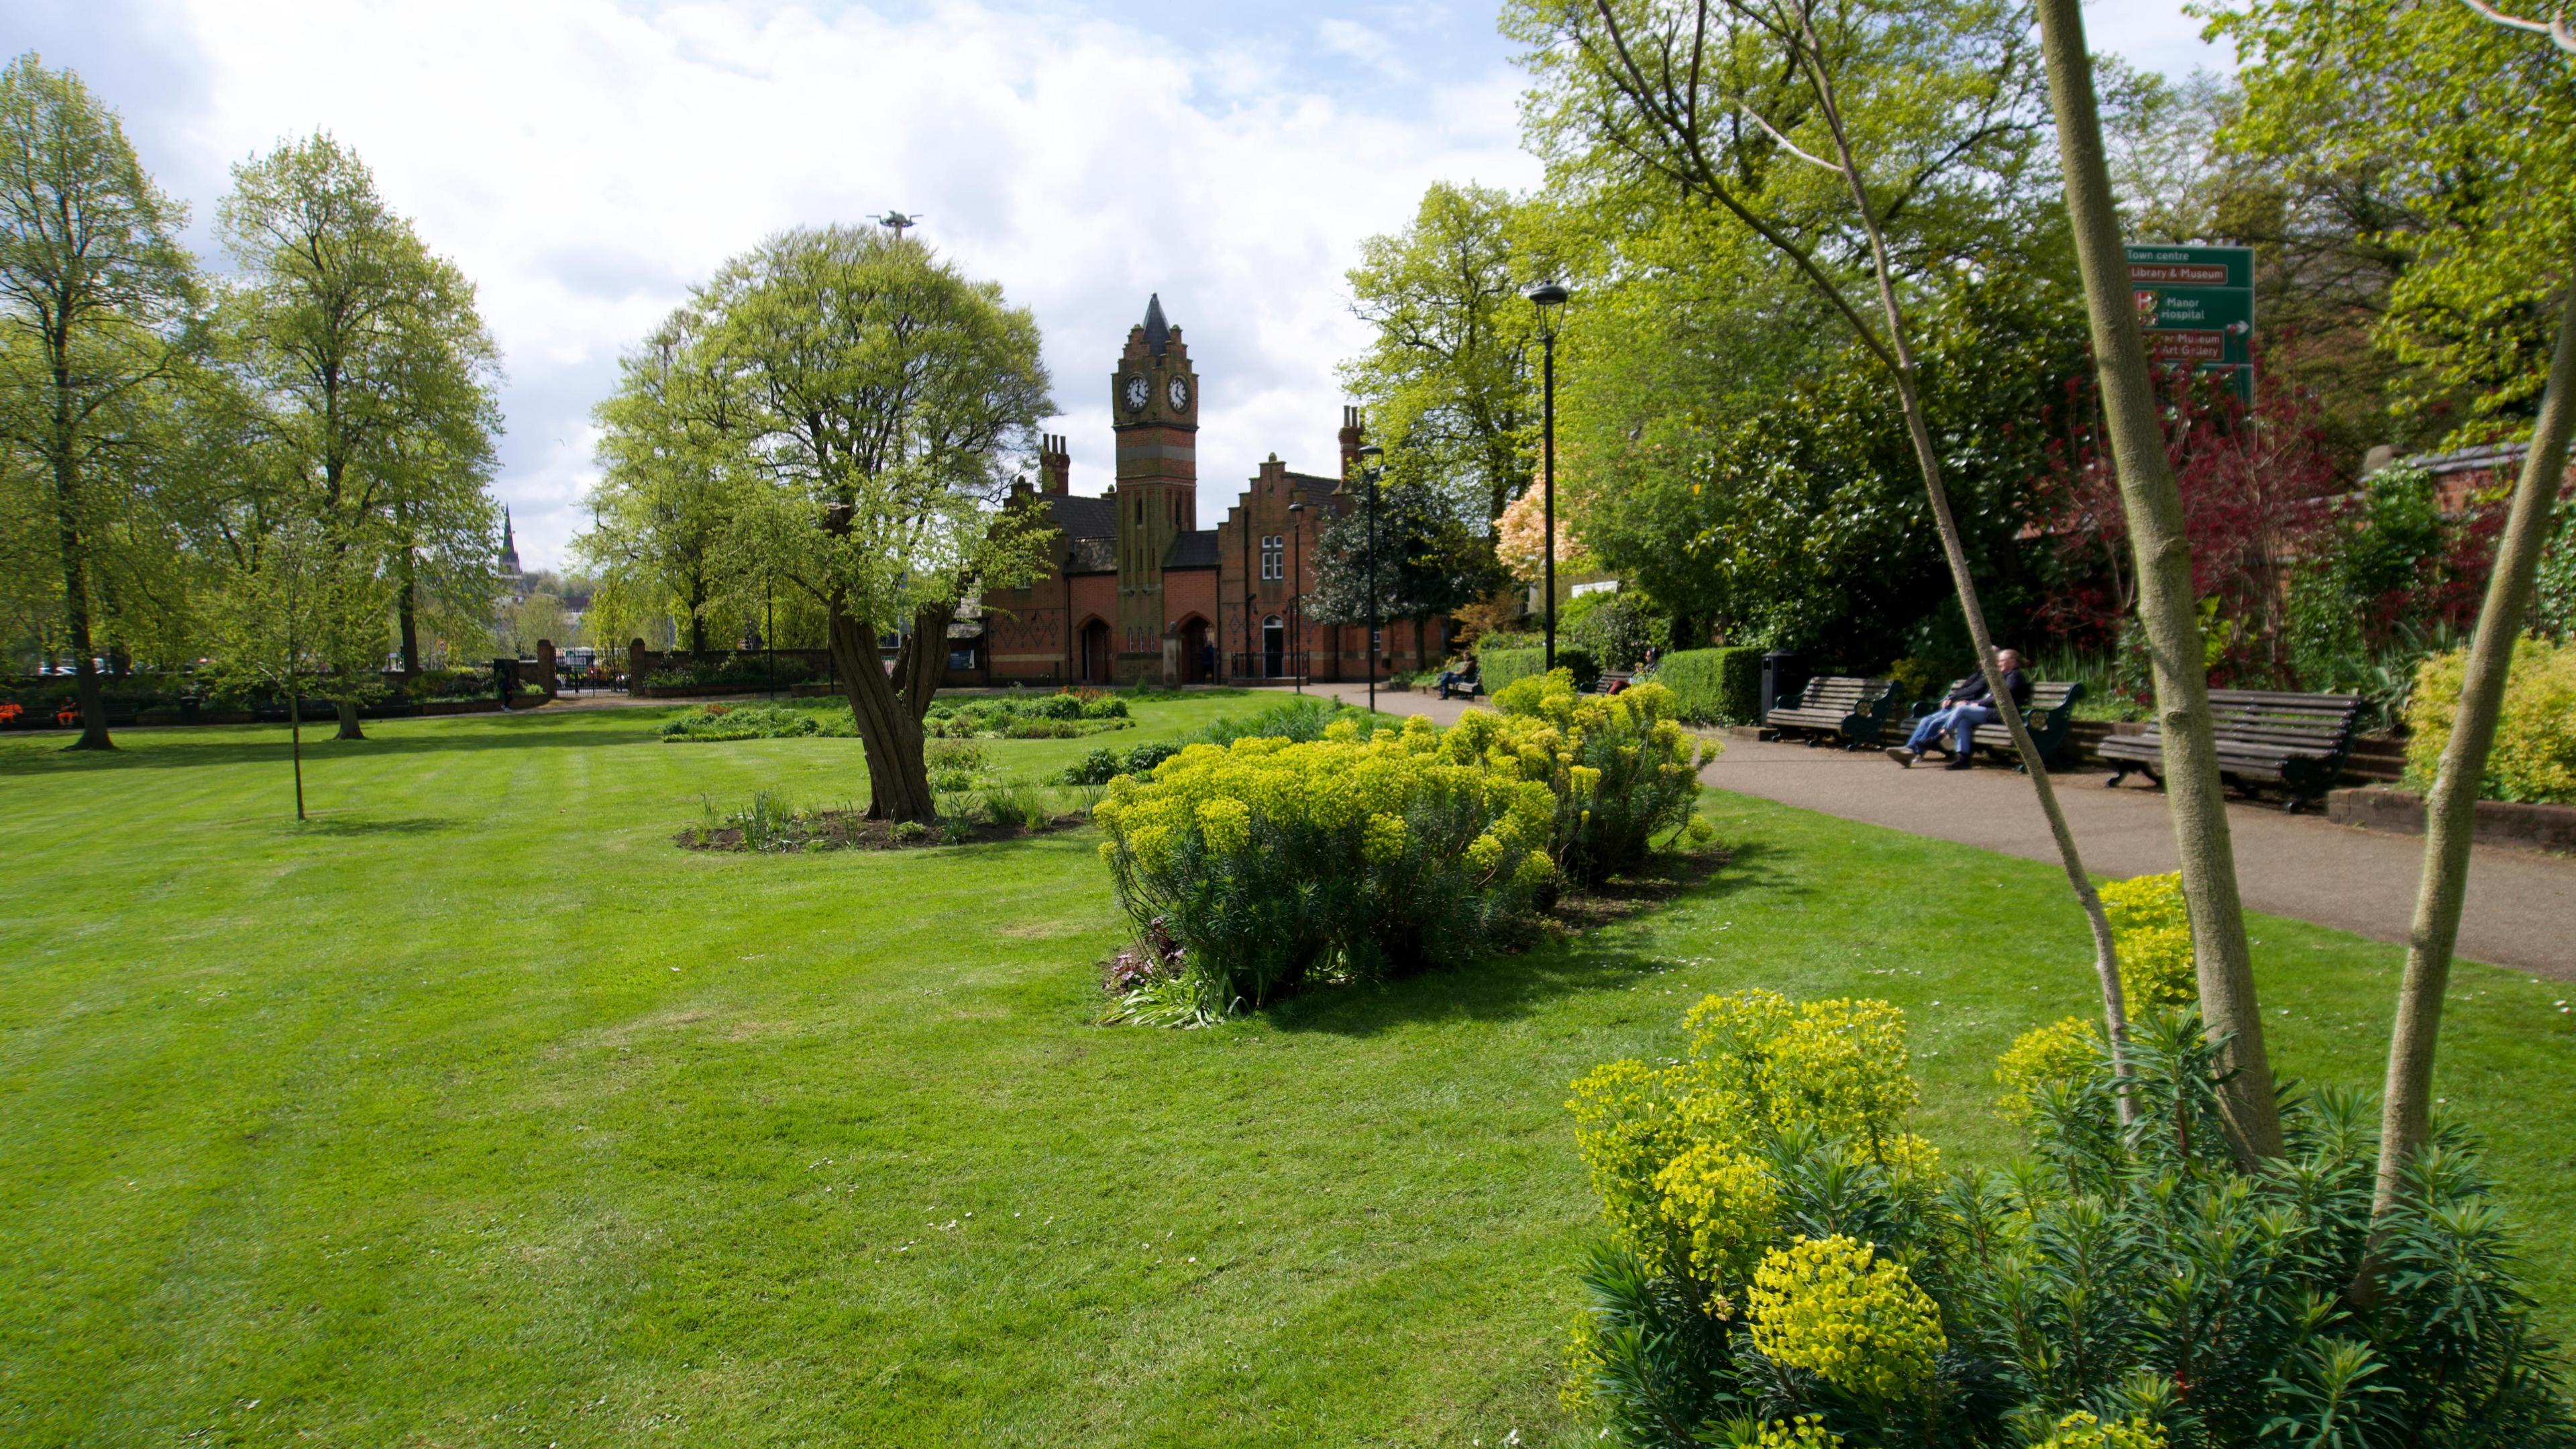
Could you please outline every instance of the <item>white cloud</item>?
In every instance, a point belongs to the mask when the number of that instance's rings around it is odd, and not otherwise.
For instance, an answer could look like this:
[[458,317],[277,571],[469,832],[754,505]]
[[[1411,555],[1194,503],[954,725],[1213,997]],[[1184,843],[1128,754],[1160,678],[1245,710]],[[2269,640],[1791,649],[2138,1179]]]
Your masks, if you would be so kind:
[[[587,409],[614,379],[614,356],[719,263],[777,228],[907,210],[926,217],[923,235],[1037,313],[1084,492],[1106,484],[1109,365],[1152,290],[1186,332],[1205,383],[1202,518],[1213,518],[1265,453],[1328,467],[1340,400],[1332,368],[1363,341],[1345,309],[1344,273],[1363,237],[1401,224],[1435,177],[1526,187],[1540,168],[1517,148],[1518,76],[1486,0],[1340,0],[1142,12],[1082,0],[906,0],[895,17],[831,0],[661,4],[619,0],[340,0],[18,0],[30,43],[80,70],[126,113],[151,167],[196,207],[200,243],[233,163],[297,134],[328,127],[371,162],[388,197],[478,282],[483,313],[507,352],[509,432],[499,484],[531,561],[558,562],[592,475]],[[2089,5],[2094,44],[2171,73],[2224,63],[2173,0]]]
[[[516,510],[523,554],[551,563],[580,522],[578,501],[591,476],[586,407],[612,380],[614,356],[720,262],[776,228],[906,210],[926,217],[922,234],[1037,312],[1084,492],[1107,482],[1107,372],[1151,291],[1186,332],[1206,390],[1201,471],[1216,510],[1270,450],[1310,467],[1329,464],[1340,399],[1331,368],[1360,343],[1341,278],[1363,236],[1403,222],[1424,183],[1446,175],[1528,185],[1538,167],[1519,153],[1507,75],[1424,87],[1387,110],[1357,108],[1307,69],[1313,58],[1227,42],[1191,46],[1107,20],[953,0],[901,21],[858,10],[680,5],[638,14],[602,0],[312,6],[281,0],[171,0],[205,70],[197,104],[180,130],[191,155],[153,163],[201,188],[208,213],[228,165],[289,135],[327,126],[371,163],[388,198],[479,283],[481,308],[508,355],[510,430],[499,492]],[[1386,42],[1353,25],[1345,43]]]

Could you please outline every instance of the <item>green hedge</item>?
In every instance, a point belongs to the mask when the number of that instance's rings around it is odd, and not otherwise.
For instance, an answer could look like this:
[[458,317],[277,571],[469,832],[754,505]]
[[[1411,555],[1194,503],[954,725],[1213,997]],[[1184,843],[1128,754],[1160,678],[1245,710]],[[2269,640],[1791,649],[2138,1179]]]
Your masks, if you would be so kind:
[[1488,697],[1520,678],[1545,673],[1545,648],[1502,648],[1480,647],[1477,652],[1481,684]]
[[1685,720],[1706,724],[1758,724],[1761,712],[1759,692],[1761,649],[1754,647],[1726,647],[1678,651],[1660,660],[1654,678],[1675,694]]

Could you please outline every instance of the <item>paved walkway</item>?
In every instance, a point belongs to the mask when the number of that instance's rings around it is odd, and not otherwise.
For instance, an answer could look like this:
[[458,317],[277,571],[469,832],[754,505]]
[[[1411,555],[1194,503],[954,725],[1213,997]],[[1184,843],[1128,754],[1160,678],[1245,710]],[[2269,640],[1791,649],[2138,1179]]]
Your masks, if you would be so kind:
[[[1725,754],[1702,771],[1702,779],[1716,788],[2054,864],[2058,858],[2029,782],[1998,766],[1951,774],[1934,767],[1904,771],[1883,756],[1729,738]],[[2422,864],[2421,837],[2367,831],[2265,806],[2231,804],[2230,817],[2241,891],[2249,907],[2395,943],[2406,941]],[[2519,850],[2479,846],[2476,850],[2458,946],[2462,957],[2545,975],[2576,979],[2576,860]],[[2124,877],[2175,870],[2176,850],[2162,792],[2131,783],[2113,791],[2102,787],[2103,772],[2087,771],[2051,776],[2088,868],[2101,876]],[[1381,689],[1378,707],[1387,712],[1453,722],[1465,704]],[[1364,704],[1366,688],[1327,684],[1310,691]]]

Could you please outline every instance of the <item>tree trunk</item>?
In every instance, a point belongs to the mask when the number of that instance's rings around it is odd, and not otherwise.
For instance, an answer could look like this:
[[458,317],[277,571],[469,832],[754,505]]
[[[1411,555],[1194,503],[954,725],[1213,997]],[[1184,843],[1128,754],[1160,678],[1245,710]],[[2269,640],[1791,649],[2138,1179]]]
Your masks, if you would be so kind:
[[2474,810],[2498,722],[2514,647],[2530,606],[2538,563],[2546,542],[2576,425],[2576,280],[2571,280],[2541,412],[2512,503],[2468,658],[2456,717],[2427,800],[2424,861],[2388,1060],[2374,1214],[2384,1214],[2393,1205],[2406,1165],[2428,1139],[2432,1074],[2443,1004],[2470,865]]
[[416,566],[410,549],[406,547],[399,553],[401,574],[397,599],[400,666],[407,686],[417,678],[421,670],[418,639]]
[[356,700],[343,698],[335,701],[338,729],[334,739],[343,740],[365,740],[360,724],[360,708]]
[[289,707],[296,817],[300,823],[306,819],[305,799],[301,768],[300,705],[297,683],[290,671],[287,684],[287,694]]
[[948,611],[924,609],[916,618],[914,632],[898,655],[895,677],[890,678],[881,660],[875,632],[867,622],[850,617],[835,601],[827,613],[828,638],[860,736],[870,784],[869,819],[928,822],[936,818],[935,799],[928,785],[921,718],[937,680],[935,665],[927,689],[918,681],[924,627],[935,620],[935,645],[944,647]]
[[2166,784],[2193,938],[2201,1009],[2227,1075],[2218,1092],[2232,1152],[2240,1164],[2281,1154],[2282,1136],[2252,971],[2217,760],[2181,501],[2168,459],[2112,197],[2078,0],[2039,0],[2038,9],[2071,221],[2086,295],[2102,400],[2137,565],[2138,606],[2153,664]]
[[53,465],[59,549],[65,589],[65,618],[74,660],[76,691],[81,717],[81,734],[69,750],[114,750],[108,727],[102,685],[95,665],[87,583],[86,546],[78,525],[76,464],[71,456],[68,436],[59,436]]
[[2136,1108],[2129,1093],[2128,1020],[2112,930],[2058,801],[2046,765],[2006,684],[1947,491],[1942,466],[1921,404],[1914,360],[1883,234],[1840,117],[1838,101],[1811,22],[1802,4],[1798,13],[1811,51],[1809,72],[1835,143],[1842,173],[1868,237],[1881,310],[1888,327],[1888,361],[1937,532],[1984,680],[2049,826],[2064,872],[2093,936],[2097,980],[2116,1077],[2123,1083],[2118,1107],[2123,1122],[2131,1120]]

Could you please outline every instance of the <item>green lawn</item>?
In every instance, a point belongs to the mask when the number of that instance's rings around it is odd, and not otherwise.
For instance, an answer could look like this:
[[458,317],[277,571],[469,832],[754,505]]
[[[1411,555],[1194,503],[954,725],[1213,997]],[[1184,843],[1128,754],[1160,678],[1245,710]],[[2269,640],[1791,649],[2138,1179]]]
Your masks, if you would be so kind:
[[[678,851],[672,832],[763,787],[826,805],[864,792],[855,740],[657,744],[654,710],[392,722],[307,754],[315,821],[296,827],[279,730],[131,732],[115,757],[64,756],[51,738],[0,738],[11,847],[0,906],[0,1444],[1432,1444],[1589,1442],[1554,1402],[1575,1257],[1592,1216],[1562,1105],[1570,1077],[1604,1058],[1674,1049],[1679,1011],[1700,993],[1759,982],[1795,994],[1884,994],[1912,1012],[1930,1133],[1962,1161],[2006,1149],[1985,1108],[1991,1059],[2021,1028],[2091,1006],[2086,938],[2052,868],[1729,796],[1707,800],[1735,863],[1665,909],[1478,970],[1308,998],[1215,1031],[1096,1028],[1096,962],[1122,938],[1090,831],[963,849],[757,857]],[[2490,1135],[2510,1204],[2542,1245],[2576,1229],[2576,1032],[2552,1004],[2569,986],[2465,968],[2446,1029],[2444,1094]],[[2282,1065],[2311,1080],[2375,1084],[2396,950],[2267,918],[2254,929]],[[1102,739],[999,745],[1007,772],[1024,777],[1249,705],[1194,697]],[[2576,1271],[2553,1249],[2535,1268],[2554,1326],[2576,1323]]]

